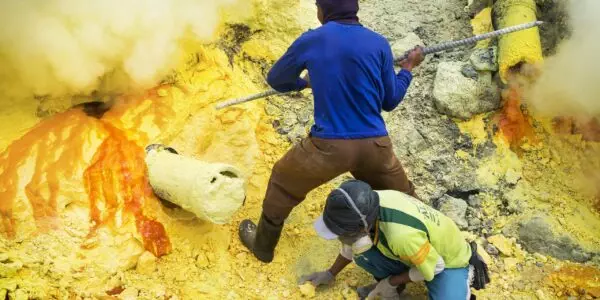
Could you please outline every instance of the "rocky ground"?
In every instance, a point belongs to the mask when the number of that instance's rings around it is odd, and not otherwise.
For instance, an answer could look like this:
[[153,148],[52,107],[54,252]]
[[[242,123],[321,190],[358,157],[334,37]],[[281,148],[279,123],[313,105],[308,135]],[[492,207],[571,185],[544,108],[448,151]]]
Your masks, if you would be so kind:
[[[599,144],[583,142],[580,137],[555,135],[548,120],[532,118],[536,141],[526,141],[515,147],[504,139],[498,129],[498,119],[502,102],[497,70],[495,41],[473,47],[429,56],[414,72],[414,80],[402,106],[385,116],[396,152],[423,199],[455,220],[467,238],[479,242],[492,273],[492,283],[487,290],[475,292],[480,299],[589,299],[600,296],[600,235],[600,215],[591,208],[594,190],[582,183],[590,166],[600,168]],[[197,222],[168,221],[174,252],[157,260],[147,253],[129,262],[129,267],[93,281],[86,278],[100,275],[90,270],[67,271],[76,268],[65,254],[82,242],[83,236],[72,236],[62,231],[55,235],[41,235],[31,240],[6,243],[0,239],[0,250],[22,249],[27,258],[0,254],[0,300],[4,291],[11,297],[44,294],[31,292],[49,283],[61,292],[75,285],[81,292],[75,293],[79,298],[94,297],[108,289],[123,289],[117,298],[164,298],[291,299],[310,298],[311,291],[300,291],[295,283],[298,276],[328,267],[340,245],[321,240],[314,234],[311,224],[321,211],[324,197],[345,175],[311,193],[306,201],[293,212],[286,225],[275,261],[268,265],[258,263],[237,241],[237,223],[244,218],[257,218],[270,168],[289,146],[305,136],[312,123],[312,103],[310,91],[262,100],[219,113],[209,107],[224,95],[249,93],[265,87],[264,76],[273,62],[302,30],[317,26],[314,1],[303,0],[293,10],[285,0],[256,0],[254,16],[245,24],[230,23],[221,38],[213,44],[220,52],[212,48],[201,55],[211,63],[194,62],[164,83],[190,86],[200,92],[192,98],[200,102],[176,122],[186,124],[161,139],[179,150],[212,161],[220,161],[244,166],[249,175],[248,199],[244,208],[231,224],[218,227]],[[363,0],[360,15],[363,24],[387,37],[397,56],[417,44],[426,46],[473,35],[473,29],[486,28],[485,17],[477,13],[491,1],[471,1]],[[333,287],[317,289],[318,299],[355,299],[354,287],[372,282],[371,278],[355,266],[340,275]],[[559,21],[541,31],[545,53],[551,54],[558,40],[568,33]],[[541,19],[565,21],[557,1],[540,1]],[[426,293],[422,285],[413,285],[406,291],[405,299],[426,299]],[[223,71],[224,54],[233,72]],[[52,259],[40,257],[38,252],[52,251]],[[82,223],[74,227],[86,227],[86,213],[81,211]],[[239,80],[234,90],[225,79]],[[39,116],[50,113],[43,103]],[[18,273],[22,281],[9,280]],[[484,20],[472,24],[472,18]],[[198,54],[189,59],[201,60]],[[27,273],[33,279],[27,284]]]
[[[502,87],[495,73],[498,69],[495,41],[475,49],[468,48],[430,56],[414,73],[413,83],[402,105],[395,111],[385,116],[396,152],[424,200],[454,219],[461,229],[470,232],[487,251],[495,275],[491,290],[501,292],[502,296],[494,296],[494,292],[480,293],[486,298],[504,298],[508,290],[515,291],[513,297],[518,299],[541,298],[566,295],[560,288],[545,293],[541,282],[545,275],[557,271],[548,265],[560,265],[554,259],[585,263],[598,267],[598,236],[589,232],[574,238],[566,228],[556,230],[555,222],[562,219],[562,224],[571,223],[560,214],[544,214],[538,205],[535,191],[523,191],[520,185],[536,186],[545,185],[547,197],[559,196],[546,184],[539,184],[540,181],[556,182],[560,175],[569,176],[567,171],[553,178],[528,176],[527,170],[509,164],[537,164],[544,158],[539,156],[541,149],[531,150],[526,155],[516,155],[498,140],[497,116],[502,103],[500,92]],[[470,21],[486,4],[475,3],[468,7],[464,1],[448,1],[429,3],[418,1],[362,1],[361,16],[362,23],[387,37],[397,55],[417,44],[426,46],[470,36],[473,31]],[[266,113],[275,117],[273,126],[292,143],[298,141],[310,129],[312,105],[309,95],[298,94],[271,99],[266,107]],[[552,23],[541,31],[544,54],[551,55],[559,41],[569,35],[562,1],[539,1],[540,19]],[[541,121],[534,121],[538,133],[557,156],[568,156],[555,141],[550,131],[542,129]],[[597,213],[584,213],[594,228],[598,228]],[[553,172],[551,168],[536,166],[538,172]],[[561,201],[581,201],[577,195]],[[492,185],[486,178],[496,177]],[[580,165],[581,161],[564,164]],[[579,204],[570,205],[579,211]],[[489,161],[499,165],[489,167]],[[570,295],[582,295],[581,290]],[[571,188],[571,195],[579,193]],[[530,276],[533,272],[543,276]],[[526,274],[518,277],[515,272]]]

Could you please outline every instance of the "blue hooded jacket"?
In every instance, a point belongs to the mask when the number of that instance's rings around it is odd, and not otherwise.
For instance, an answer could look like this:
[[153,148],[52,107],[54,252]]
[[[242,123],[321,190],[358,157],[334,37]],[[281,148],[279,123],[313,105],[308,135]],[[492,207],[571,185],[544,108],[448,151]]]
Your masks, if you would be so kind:
[[311,130],[311,136],[328,139],[358,139],[388,135],[381,111],[391,111],[397,107],[404,97],[412,79],[411,73],[405,70],[395,73],[392,51],[388,41],[380,35],[362,26],[357,18],[358,0],[317,0],[324,16],[324,25],[315,30],[310,30],[301,35],[288,49],[286,53],[277,61],[268,74],[267,81],[271,87],[280,92],[299,91],[307,88],[307,82],[299,77],[303,70],[308,70],[314,97],[314,124]]

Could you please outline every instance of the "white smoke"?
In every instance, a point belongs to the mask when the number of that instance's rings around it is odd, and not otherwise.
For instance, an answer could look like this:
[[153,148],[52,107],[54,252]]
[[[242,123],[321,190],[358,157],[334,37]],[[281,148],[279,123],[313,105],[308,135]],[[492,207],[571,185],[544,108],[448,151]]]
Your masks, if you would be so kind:
[[600,11],[600,0],[576,0],[570,2],[569,14],[570,22],[573,32],[572,36],[559,47],[556,55],[547,59],[544,64],[541,75],[536,82],[527,98],[529,104],[533,110],[551,116],[566,116],[587,117],[600,116],[600,19],[597,15]]
[[154,84],[176,64],[182,51],[182,40],[207,41],[212,38],[219,23],[219,9],[238,0],[1,0],[0,5],[0,86],[3,94],[17,93],[60,96],[66,94],[91,92],[100,85],[102,78],[117,76],[120,84],[129,87],[147,87]]

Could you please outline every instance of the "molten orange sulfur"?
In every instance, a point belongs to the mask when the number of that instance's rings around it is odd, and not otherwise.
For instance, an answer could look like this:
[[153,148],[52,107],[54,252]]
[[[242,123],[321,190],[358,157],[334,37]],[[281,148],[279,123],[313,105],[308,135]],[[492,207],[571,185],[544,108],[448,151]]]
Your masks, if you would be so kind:
[[135,217],[136,226],[143,239],[144,248],[159,257],[170,252],[171,246],[163,225],[146,217],[143,213],[143,206],[146,201],[156,201],[146,176],[146,166],[144,160],[144,150],[126,137],[120,130],[107,123],[103,123],[104,127],[109,134],[108,138],[104,141],[95,154],[92,164],[84,173],[86,191],[90,199],[90,215],[95,224],[94,229],[105,224],[112,224],[115,220],[115,216],[121,207]]
[[[145,249],[159,257],[171,252],[171,244],[163,225],[144,214],[145,203],[158,200],[154,195],[146,177],[146,166],[144,160],[144,150],[135,140],[142,140],[144,144],[148,138],[144,132],[139,130],[145,117],[150,116],[158,127],[164,124],[171,111],[168,104],[158,101],[157,90],[152,90],[142,97],[122,97],[119,101],[120,105],[112,109],[100,120],[88,116],[79,109],[75,109],[55,115],[41,122],[21,138],[12,143],[0,157],[0,227],[6,236],[13,238],[18,231],[17,217],[13,215],[15,202],[24,197],[31,209],[36,229],[40,231],[57,228],[62,208],[58,200],[67,198],[74,202],[85,202],[85,198],[81,199],[78,195],[64,194],[65,187],[74,182],[81,183],[89,198],[90,218],[93,224],[90,236],[101,226],[120,226],[129,221],[135,221],[137,230],[141,236]],[[99,135],[103,140],[87,167],[86,163],[89,159],[90,139]],[[31,179],[25,184],[21,181],[29,179],[23,175],[23,169],[27,169],[27,164],[33,165]],[[130,110],[139,106],[143,101],[153,101],[152,105],[141,111]],[[131,132],[131,137],[126,132],[127,128],[139,129]],[[24,196],[19,196],[24,185]]]
[[518,147],[525,137],[531,140],[534,138],[533,129],[527,117],[523,112],[521,108],[521,100],[522,90],[515,84],[511,84],[507,90],[503,91],[504,106],[499,118],[499,124],[500,130],[510,144],[512,148]]
[[[95,121],[80,111],[71,111],[56,115],[48,120],[43,121],[21,138],[13,143],[0,157],[0,166],[4,168],[0,175],[0,181],[3,185],[0,189],[0,217],[6,234],[11,238],[15,233],[15,221],[13,217],[13,207],[18,187],[19,176],[18,171],[28,158],[35,158],[35,168],[32,178],[25,186],[25,193],[30,203],[38,228],[42,229],[53,222],[44,222],[49,219],[57,216],[57,198],[62,178],[73,176],[75,172],[75,162],[82,160],[82,147],[88,134],[95,126]],[[79,145],[79,147],[65,147],[62,152],[55,151],[64,145]],[[43,196],[40,191],[48,191]]]

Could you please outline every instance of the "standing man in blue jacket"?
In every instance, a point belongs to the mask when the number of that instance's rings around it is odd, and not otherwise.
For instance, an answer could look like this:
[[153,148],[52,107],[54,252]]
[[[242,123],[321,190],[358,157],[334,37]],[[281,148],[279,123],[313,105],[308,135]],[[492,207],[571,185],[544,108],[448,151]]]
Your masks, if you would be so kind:
[[[311,86],[314,96],[314,123],[309,136],[296,145],[279,160],[273,168],[263,205],[263,211],[257,227],[251,220],[245,220],[240,224],[239,233],[242,243],[260,260],[267,263],[272,261],[284,222],[294,207],[301,203],[310,191],[342,174],[349,172],[357,179],[366,182],[375,190],[397,190],[416,197],[414,187],[407,177],[394,152],[381,112],[394,110],[403,99],[412,80],[411,70],[423,61],[424,56],[421,48],[417,47],[410,52],[408,59],[401,62],[402,70],[396,74],[394,68],[394,59],[390,45],[384,37],[362,26],[357,16],[359,7],[358,0],[317,0],[318,17],[323,26],[305,33],[294,42],[269,72],[267,80],[270,86],[279,92],[300,91]],[[310,82],[299,77],[304,70],[309,70]]]

